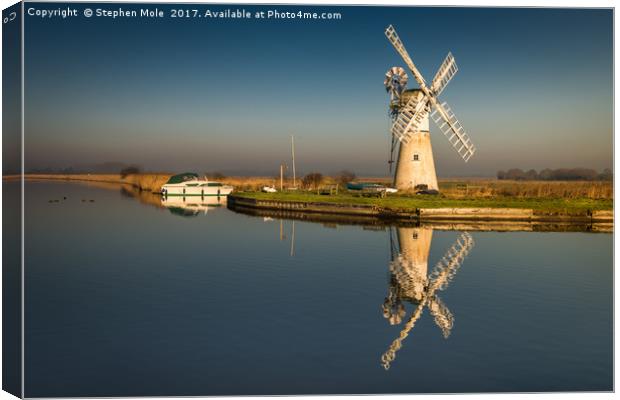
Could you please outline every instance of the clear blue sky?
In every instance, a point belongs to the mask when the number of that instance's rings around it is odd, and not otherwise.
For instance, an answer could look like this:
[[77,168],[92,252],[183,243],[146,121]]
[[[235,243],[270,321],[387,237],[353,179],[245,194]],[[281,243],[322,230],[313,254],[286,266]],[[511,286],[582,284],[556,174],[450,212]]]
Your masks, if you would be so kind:
[[[89,18],[47,19],[26,16],[25,31],[26,168],[58,167],[108,161],[134,162],[152,170],[218,170],[232,174],[275,174],[280,162],[290,158],[290,135],[295,134],[299,170],[329,173],[347,168],[363,175],[386,175],[389,142],[386,94],[382,83],[387,68],[404,64],[383,34],[386,25],[393,24],[428,82],[449,50],[455,57],[460,70],[440,98],[450,104],[479,150],[467,165],[456,155],[438,129],[431,125],[438,175],[445,176],[494,175],[498,169],[580,167],[600,169],[613,166],[612,10],[556,9],[277,6],[280,10],[340,11],[343,20],[319,21],[284,20],[122,19]],[[107,4],[101,6],[127,9],[146,5]],[[251,11],[272,9],[276,6],[237,7]],[[49,3],[27,3],[26,7],[52,8]],[[70,3],[80,11],[98,6]],[[208,6],[212,9],[238,8],[229,6]],[[166,10],[170,7],[159,4],[151,6]]]

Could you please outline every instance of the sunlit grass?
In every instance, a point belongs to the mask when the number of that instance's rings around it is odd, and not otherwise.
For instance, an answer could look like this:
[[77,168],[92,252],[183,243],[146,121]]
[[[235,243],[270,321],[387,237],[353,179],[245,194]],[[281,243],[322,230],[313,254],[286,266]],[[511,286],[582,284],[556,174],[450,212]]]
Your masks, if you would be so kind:
[[395,210],[410,210],[418,208],[481,208],[485,207],[496,208],[524,208],[550,212],[560,212],[564,213],[583,212],[587,210],[612,210],[614,201],[610,199],[566,198],[536,198],[514,197],[458,198],[449,198],[442,195],[435,196],[427,195],[389,195],[385,198],[377,197],[368,197],[343,193],[328,195],[318,195],[314,193],[303,191],[291,191],[274,193],[250,192],[239,193],[238,196],[269,200],[330,203],[358,205],[362,204]]

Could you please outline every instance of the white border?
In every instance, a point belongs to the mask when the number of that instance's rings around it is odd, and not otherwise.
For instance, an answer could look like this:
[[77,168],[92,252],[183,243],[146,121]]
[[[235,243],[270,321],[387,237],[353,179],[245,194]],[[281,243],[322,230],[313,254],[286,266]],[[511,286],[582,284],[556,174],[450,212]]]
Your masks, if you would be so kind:
[[[587,2],[574,0],[520,0],[505,0],[499,5],[497,1],[487,0],[470,1],[466,0],[452,0],[448,2],[426,1],[419,3],[411,1],[395,0],[388,1],[384,0],[362,1],[341,0],[337,1],[321,0],[298,2],[276,0],[268,1],[255,0],[239,1],[231,1],[227,0],[206,2],[152,0],[150,1],[105,1],[109,3],[174,3],[233,4],[298,4],[321,5],[365,5],[388,6],[427,6],[516,7],[601,8],[614,8],[614,145],[614,157],[618,149],[618,145],[615,140],[615,118],[617,111],[615,100],[618,90],[615,84],[616,67],[615,51],[618,37],[615,28],[615,6],[613,1],[593,0]],[[483,397],[489,399],[530,399],[544,396],[548,399],[564,399],[591,398],[598,399],[615,397],[609,393],[546,393],[544,394],[474,394],[452,395],[414,395],[416,399],[439,399],[459,397]],[[616,309],[615,304],[615,289],[614,291],[614,386],[617,381],[617,370],[615,366],[616,355],[615,334]],[[24,169],[24,96],[22,95],[22,172]],[[23,39],[25,20],[22,18],[22,93],[24,89],[24,64]],[[22,267],[22,334],[24,327],[24,271]],[[387,399],[399,399],[408,398],[413,395],[381,395],[372,397]],[[16,3],[14,0],[0,0],[1,9],[4,9]],[[22,397],[24,380],[24,349],[22,336]],[[0,391],[0,400],[15,399],[11,394]],[[326,396],[299,396],[305,399],[320,399]],[[24,233],[22,229],[22,264],[24,259]],[[614,234],[614,262],[615,260],[615,251],[618,247],[618,240]],[[342,399],[359,398],[359,396],[333,396]],[[24,182],[22,178],[22,210],[24,205]],[[614,190],[614,199],[618,196],[619,190],[615,185]],[[69,0],[63,2],[72,3],[88,2],[82,1]],[[169,399],[184,399],[187,397],[165,397]],[[614,158],[614,176],[619,172],[616,167]],[[617,277],[614,270],[614,290]],[[275,396],[260,396],[264,398],[278,398]],[[157,397],[144,397],[144,399],[157,399]],[[24,216],[22,212],[21,219],[23,228]],[[0,44],[3,38],[0,29]],[[0,340],[2,323],[0,318]],[[2,57],[0,52],[0,65],[2,65]],[[1,140],[0,142],[0,163],[1,161]],[[240,397],[227,397],[227,399],[235,399]],[[38,2],[45,2],[45,0],[34,0]],[[2,202],[0,197],[0,214]],[[0,295],[0,311],[2,300]],[[22,16],[24,7],[22,3]],[[2,369],[0,365],[0,377]]]

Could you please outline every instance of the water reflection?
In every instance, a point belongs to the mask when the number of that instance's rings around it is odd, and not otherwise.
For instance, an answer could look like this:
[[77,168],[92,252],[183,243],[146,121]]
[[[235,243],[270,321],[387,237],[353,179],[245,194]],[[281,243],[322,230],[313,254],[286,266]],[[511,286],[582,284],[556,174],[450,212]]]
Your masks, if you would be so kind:
[[[120,192],[122,196],[135,199],[144,204],[160,208],[164,208],[169,210],[174,215],[185,217],[194,217],[202,214],[206,215],[209,211],[226,206],[226,197],[200,196],[183,197],[177,196],[163,196],[146,191],[142,191],[129,185],[121,185]],[[118,189],[118,184],[113,187]]]
[[463,261],[474,245],[473,237],[468,232],[462,232],[457,239],[429,274],[428,269],[428,258],[432,239],[433,229],[429,227],[399,227],[389,228],[391,253],[391,261],[389,265],[390,275],[388,294],[382,306],[384,316],[391,325],[399,325],[403,320],[406,314],[404,302],[409,302],[415,306],[414,310],[398,336],[381,357],[382,366],[387,370],[396,357],[396,352],[402,347],[402,343],[409,334],[421,316],[425,308],[428,308],[436,324],[442,332],[445,339],[449,336],[454,323],[454,316],[435,292],[445,290],[456,274]]
[[162,206],[166,207],[172,214],[187,217],[197,216],[202,213],[202,214],[206,215],[209,211],[226,205],[226,197],[199,197],[195,196],[193,197],[163,196],[160,201]]
[[[417,225],[415,220],[397,221],[366,217],[254,211],[255,219],[219,208],[216,213],[192,218],[174,217],[158,196],[129,188],[123,197],[117,191],[65,182],[25,183],[27,269],[25,342],[32,351],[27,353],[28,397],[149,395],[155,392],[188,395],[267,395],[302,394],[564,391],[613,390],[613,235],[555,232],[590,228],[476,222]],[[441,292],[454,275],[471,243],[461,232],[475,232],[476,246],[447,292]],[[461,243],[435,270],[435,264],[458,237]],[[141,373],[142,380],[126,373],[128,368]],[[82,203],[80,199],[96,199],[95,203]],[[66,196],[67,201],[46,202]]]

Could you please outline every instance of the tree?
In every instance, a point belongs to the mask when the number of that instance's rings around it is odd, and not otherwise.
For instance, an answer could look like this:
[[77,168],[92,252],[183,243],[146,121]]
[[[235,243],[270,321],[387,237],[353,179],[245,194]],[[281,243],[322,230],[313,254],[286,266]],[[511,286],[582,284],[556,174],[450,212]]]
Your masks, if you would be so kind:
[[517,168],[512,168],[514,169],[509,169],[506,173],[506,178],[504,179],[515,180],[521,180],[525,179],[525,174],[522,170]]
[[305,187],[309,189],[317,189],[318,187],[321,183],[323,179],[323,177],[321,173],[315,172],[311,172],[303,177],[302,182],[304,186]]
[[541,170],[539,174],[539,179],[544,180],[552,180],[554,177],[554,171],[548,168]]
[[601,180],[608,181],[612,181],[613,179],[613,173],[610,168],[606,168],[598,175],[598,179]]
[[346,170],[342,170],[344,171],[339,172],[336,177],[335,176],[337,182],[344,186],[345,185],[350,182],[356,179],[356,174],[353,172]]
[[536,170],[532,169],[529,169],[525,174],[525,179],[528,180],[537,180],[538,178],[538,174]]
[[221,180],[226,178],[226,176],[222,173],[218,171],[215,171],[211,172],[207,172],[205,173],[206,177],[210,180]]
[[121,169],[120,174],[121,178],[124,178],[132,174],[137,174],[141,172],[141,168],[139,166],[135,165],[131,165],[129,166]]
[[576,168],[571,171],[573,176],[572,179],[579,180],[594,180],[597,178],[598,174],[595,170],[591,169],[581,168]]
[[497,179],[501,180],[506,179],[506,172],[502,170],[501,170],[497,172]]

